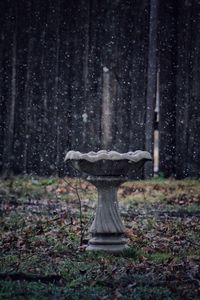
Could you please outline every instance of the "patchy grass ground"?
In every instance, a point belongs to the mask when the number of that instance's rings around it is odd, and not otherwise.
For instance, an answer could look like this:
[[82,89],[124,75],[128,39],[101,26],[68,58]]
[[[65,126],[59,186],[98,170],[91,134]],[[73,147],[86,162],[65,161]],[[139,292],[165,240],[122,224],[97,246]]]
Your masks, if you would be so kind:
[[[122,186],[119,191],[120,205],[121,214],[127,229],[125,234],[129,240],[129,250],[122,255],[117,256],[105,254],[85,252],[85,245],[88,240],[88,229],[94,215],[97,194],[94,187],[85,182],[72,179],[62,179],[50,178],[46,179],[18,177],[0,182],[0,299],[114,299],[200,299],[200,272],[199,268],[200,256],[200,181],[187,180],[183,181],[153,179],[149,181],[135,182],[130,182]],[[77,197],[77,188],[81,199],[81,209],[82,215],[80,220],[80,203]]]

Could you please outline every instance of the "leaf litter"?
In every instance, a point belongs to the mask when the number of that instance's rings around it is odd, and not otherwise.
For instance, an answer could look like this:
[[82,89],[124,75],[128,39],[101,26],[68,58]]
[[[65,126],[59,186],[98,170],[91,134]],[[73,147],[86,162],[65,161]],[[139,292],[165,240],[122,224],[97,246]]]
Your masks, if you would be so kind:
[[[21,178],[17,177],[9,181],[0,180],[0,203],[1,207],[0,218],[0,296],[9,298],[8,283],[13,284],[12,290],[16,297],[21,289],[25,294],[28,289],[37,299],[37,291],[29,284],[38,283],[38,290],[42,289],[47,299],[56,291],[65,299],[69,293],[71,299],[197,299],[200,292],[200,272],[199,268],[200,254],[200,240],[199,236],[200,228],[200,181],[155,180],[132,182],[123,185],[119,190],[120,206],[120,211],[126,227],[126,237],[128,238],[129,248],[124,254],[117,256],[101,253],[93,253],[85,251],[89,237],[88,230],[94,216],[96,201],[96,189],[86,182],[70,178],[62,179],[51,178],[46,179],[25,177]],[[80,198],[78,199],[74,187],[76,187]],[[82,216],[80,220],[80,207]],[[74,291],[79,289],[79,294]]]

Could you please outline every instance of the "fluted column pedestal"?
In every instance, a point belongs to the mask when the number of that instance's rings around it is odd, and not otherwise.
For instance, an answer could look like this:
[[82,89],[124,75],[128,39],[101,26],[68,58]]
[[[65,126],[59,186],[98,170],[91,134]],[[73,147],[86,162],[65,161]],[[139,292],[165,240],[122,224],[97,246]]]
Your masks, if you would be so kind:
[[90,232],[92,236],[90,240],[88,245],[87,250],[101,250],[113,252],[120,252],[124,251],[127,247],[126,241],[124,237],[124,231],[125,229],[120,216],[119,212],[117,196],[117,191],[119,186],[123,181],[116,178],[105,177],[103,178],[98,178],[98,180],[95,179],[94,181],[90,180],[97,188],[98,194],[98,201],[95,218],[91,227]]

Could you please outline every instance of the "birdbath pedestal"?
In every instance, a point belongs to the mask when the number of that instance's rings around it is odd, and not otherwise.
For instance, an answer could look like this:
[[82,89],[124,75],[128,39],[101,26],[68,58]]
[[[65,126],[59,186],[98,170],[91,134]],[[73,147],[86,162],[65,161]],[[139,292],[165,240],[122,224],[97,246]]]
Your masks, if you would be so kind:
[[119,213],[117,194],[118,187],[123,183],[128,180],[128,174],[133,171],[135,172],[141,168],[147,160],[151,160],[151,154],[145,151],[139,151],[124,153],[119,153],[115,151],[110,151],[102,150],[97,152],[81,153],[77,151],[70,151],[66,154],[65,161],[70,161],[75,169],[81,172],[81,177],[92,183],[92,184],[96,186],[98,193],[98,202],[95,217],[90,230],[92,236],[88,245],[87,250],[106,251],[116,253],[124,251],[127,247],[127,243],[124,234],[125,229]]

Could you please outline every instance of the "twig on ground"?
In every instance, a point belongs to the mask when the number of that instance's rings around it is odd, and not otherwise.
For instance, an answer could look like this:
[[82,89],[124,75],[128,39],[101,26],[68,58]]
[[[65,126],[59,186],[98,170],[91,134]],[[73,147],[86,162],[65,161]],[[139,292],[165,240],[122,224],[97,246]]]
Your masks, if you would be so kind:
[[200,280],[196,278],[194,278],[192,274],[188,274],[188,277],[199,286],[200,286]]
[[[78,191],[77,182],[76,183],[76,191],[75,189],[76,193],[79,203],[79,208],[80,224],[81,235],[80,238],[80,246],[84,245],[83,244],[84,234],[83,226],[82,215],[82,205],[80,196]],[[80,185],[80,179],[78,181],[79,183],[79,187]]]
[[186,241],[196,246],[200,247],[200,243],[198,243],[187,238],[186,237]]
[[18,280],[23,280],[31,282],[32,281],[39,281],[43,283],[57,282],[61,280],[63,278],[59,275],[53,274],[52,275],[48,275],[44,276],[44,275],[31,274],[20,272],[18,273],[0,273],[0,279],[3,280],[9,280],[13,281]]
[[[76,184],[75,187],[65,179],[63,180],[75,191],[77,198],[79,206],[79,210],[80,226],[80,246],[82,246],[83,245],[84,233],[85,232],[83,227],[82,212],[82,206],[81,199],[79,193],[79,189],[78,184],[80,187],[80,179],[76,180]],[[81,191],[81,188],[80,189]]]

